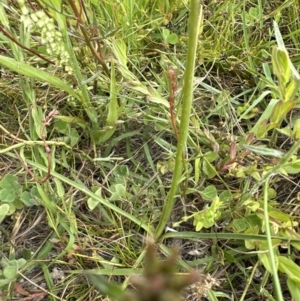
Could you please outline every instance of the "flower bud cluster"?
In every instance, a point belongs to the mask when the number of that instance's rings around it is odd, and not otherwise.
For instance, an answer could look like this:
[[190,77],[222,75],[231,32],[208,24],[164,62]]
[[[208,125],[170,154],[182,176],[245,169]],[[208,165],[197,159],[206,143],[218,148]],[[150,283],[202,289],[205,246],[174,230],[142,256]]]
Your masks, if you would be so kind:
[[55,57],[56,63],[58,67],[65,66],[66,71],[71,74],[72,72],[72,68],[70,65],[70,57],[68,52],[66,51],[61,32],[56,29],[53,19],[48,17],[43,10],[38,11],[31,14],[25,5],[24,0],[18,0],[22,12],[21,21],[27,29],[32,31],[39,30],[41,35],[41,43],[46,46],[46,51],[51,57]]

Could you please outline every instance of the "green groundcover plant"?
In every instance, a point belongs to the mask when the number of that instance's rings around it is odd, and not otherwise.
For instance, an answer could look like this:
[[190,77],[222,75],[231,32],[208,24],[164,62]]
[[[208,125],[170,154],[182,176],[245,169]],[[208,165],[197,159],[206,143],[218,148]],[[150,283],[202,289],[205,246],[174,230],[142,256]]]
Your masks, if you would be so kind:
[[[185,299],[232,300],[300,300],[299,233],[299,197],[298,188],[300,165],[298,154],[299,144],[299,52],[298,31],[300,24],[297,1],[212,1],[186,0],[60,1],[20,1],[1,0],[0,5],[0,63],[1,69],[0,160],[0,297],[5,300],[17,298],[23,300],[102,300],[109,298],[120,300],[178,300]],[[181,251],[180,256],[172,250],[175,244]]]

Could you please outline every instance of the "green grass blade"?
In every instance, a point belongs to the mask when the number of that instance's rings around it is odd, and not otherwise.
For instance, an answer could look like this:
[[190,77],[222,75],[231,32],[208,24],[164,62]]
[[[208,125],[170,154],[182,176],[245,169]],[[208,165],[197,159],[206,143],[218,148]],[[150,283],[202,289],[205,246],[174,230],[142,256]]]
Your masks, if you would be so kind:
[[67,84],[57,77],[44,71],[31,66],[23,62],[19,62],[11,58],[5,57],[7,56],[1,56],[0,54],[0,65],[20,74],[26,76],[39,80],[43,82],[46,82],[52,85],[57,88],[62,90],[66,92],[77,99],[80,100],[79,96],[75,93],[73,89],[70,88]]
[[[126,212],[110,202],[103,198],[101,198],[94,193],[85,186],[74,181],[54,171],[51,171],[51,175],[56,178],[72,187],[76,188],[81,191],[86,195],[97,200],[103,205],[130,220],[137,225],[145,230],[150,234],[153,234],[153,230],[151,228],[147,223],[143,222],[134,216]],[[47,168],[37,163],[30,160],[27,160],[28,163],[33,166],[45,172],[47,171]]]

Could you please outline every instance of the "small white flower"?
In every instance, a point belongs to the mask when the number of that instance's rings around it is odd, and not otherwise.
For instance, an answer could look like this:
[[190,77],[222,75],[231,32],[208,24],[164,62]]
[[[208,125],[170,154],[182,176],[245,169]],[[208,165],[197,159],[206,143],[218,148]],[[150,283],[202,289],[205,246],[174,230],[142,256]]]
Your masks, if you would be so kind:
[[44,18],[45,17],[50,20],[46,15],[44,11],[42,10],[36,12],[36,16],[40,19]]
[[18,0],[19,5],[22,9],[23,6],[25,6],[25,1],[23,0]]
[[29,14],[29,10],[25,7],[27,6],[23,6],[21,9],[22,15],[26,16]]
[[48,28],[46,29],[54,33],[55,34],[57,34],[57,32],[55,32],[55,26],[52,22],[48,22],[45,27]]
[[24,25],[25,28],[28,28],[33,26],[33,23],[31,19],[27,17],[24,16],[24,19],[22,21]]
[[40,28],[43,28],[45,24],[45,20],[44,19],[40,19],[36,22],[36,26]]
[[37,22],[39,20],[36,15],[37,14],[31,14],[31,18],[33,22]]

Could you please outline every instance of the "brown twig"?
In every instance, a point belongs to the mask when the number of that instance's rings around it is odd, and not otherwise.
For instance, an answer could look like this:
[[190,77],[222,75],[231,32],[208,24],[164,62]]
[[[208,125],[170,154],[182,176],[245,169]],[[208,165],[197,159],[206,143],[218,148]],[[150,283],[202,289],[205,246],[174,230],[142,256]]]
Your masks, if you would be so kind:
[[[38,9],[43,10],[48,17],[51,18],[52,18],[51,14],[47,11],[43,5],[42,6],[39,0],[34,0],[34,2],[38,7]],[[35,11],[37,10],[33,7],[33,6],[31,2],[31,0],[28,0],[29,4],[34,12]],[[57,24],[56,20],[54,20],[56,24]],[[52,9],[54,8],[50,6]]]
[[[78,24],[80,28],[83,35],[84,39],[86,43],[97,60],[98,60],[106,74],[109,76],[110,76],[110,72],[104,60],[101,49],[101,44],[98,43],[98,52],[95,48],[92,43],[91,38],[95,37],[94,36],[90,37],[87,31],[84,26],[84,24],[81,17],[82,11],[80,8],[80,13],[78,10],[73,0],[68,0],[76,17],[77,17]],[[82,7],[82,3],[80,0],[80,7]]]
[[6,36],[8,38],[20,47],[25,50],[37,56],[47,62],[54,65],[56,64],[42,55],[40,54],[36,51],[25,46],[18,41],[4,29],[4,27],[0,25],[0,32],[2,32],[4,36]]

